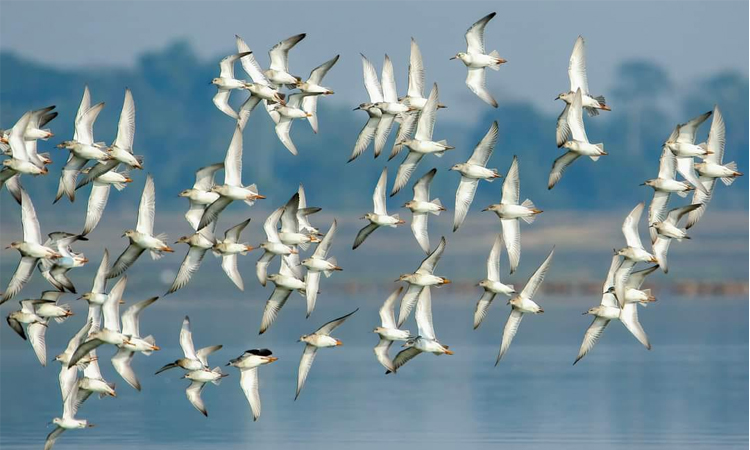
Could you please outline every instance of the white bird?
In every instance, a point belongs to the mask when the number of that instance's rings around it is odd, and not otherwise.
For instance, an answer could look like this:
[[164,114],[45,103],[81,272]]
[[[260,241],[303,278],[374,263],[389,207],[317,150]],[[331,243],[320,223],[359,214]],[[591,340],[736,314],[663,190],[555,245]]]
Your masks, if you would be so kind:
[[220,367],[216,367],[212,369],[204,368],[188,372],[181,377],[191,380],[191,384],[186,389],[186,396],[193,406],[206,417],[208,416],[206,407],[201,397],[201,393],[206,384],[210,382],[216,385],[220,384],[222,378],[228,376],[228,374],[223,373]]
[[63,413],[61,418],[54,418],[52,422],[56,427],[47,437],[45,443],[44,450],[51,450],[62,433],[70,429],[76,429],[89,428],[95,426],[84,419],[80,419],[74,418],[77,412],[78,404],[77,400],[78,394],[78,387],[76,383],[70,393],[64,401],[63,408]]
[[742,175],[737,169],[737,164],[733,161],[723,165],[723,157],[726,140],[725,124],[722,114],[717,104],[714,108],[712,122],[707,141],[703,144],[710,152],[701,163],[696,163],[695,168],[699,174],[699,182],[706,190],[696,190],[693,196],[692,203],[702,205],[697,209],[691,212],[688,216],[686,228],[690,228],[698,222],[704,213],[706,208],[712,197],[717,177],[728,187],[734,182],[735,178]]
[[[625,297],[624,304],[637,303],[644,307],[650,303],[658,300],[652,294],[651,289],[641,289],[646,277],[658,269],[659,265],[655,265],[638,271],[632,272],[626,283]],[[621,262],[618,255],[614,255],[611,271],[619,267]],[[614,286],[611,284],[606,292],[614,294]],[[616,267],[614,260],[617,260]]]
[[403,290],[403,286],[399,286],[388,296],[378,312],[381,320],[381,326],[375,328],[373,332],[379,335],[379,342],[374,348],[374,352],[378,361],[389,371],[395,372],[396,370],[388,354],[390,348],[394,341],[406,341],[413,338],[408,330],[402,330],[397,326],[394,314],[394,305]]
[[223,345],[215,345],[202,348],[196,351],[193,342],[189,316],[185,316],[181,328],[179,339],[180,346],[185,358],[181,358],[160,368],[155,374],[158,374],[170,369],[177,367],[181,368],[187,371],[193,371],[208,368],[207,356],[221,349]]
[[142,311],[148,306],[155,302],[159,297],[153,297],[135,304],[128,308],[122,315],[122,332],[126,337],[124,345],[119,348],[117,352],[112,358],[112,363],[115,369],[118,373],[130,386],[139,391],[141,390],[141,385],[135,373],[130,365],[135,353],[138,352],[148,356],[160,349],[155,343],[155,338],[151,335],[142,338],[139,329],[139,318]]
[[62,291],[45,291],[41,294],[41,298],[33,300],[34,310],[36,315],[46,320],[53,319],[58,323],[63,323],[70,317],[74,315],[69,304],[59,304],[59,300],[64,294]]
[[279,240],[285,245],[290,246],[295,246],[299,245],[306,249],[309,243],[321,242],[315,232],[310,230],[309,223],[303,227],[300,221],[300,217],[320,211],[320,208],[314,208],[300,207],[301,196],[298,190],[290,199],[284,207],[283,213],[280,218],[281,222],[281,229],[278,235]]
[[[365,151],[374,137],[382,116],[382,111],[374,105],[383,101],[383,94],[381,86],[378,80],[377,72],[372,64],[365,56],[361,54],[364,76],[364,82],[369,98],[369,102],[362,103],[353,110],[362,110],[368,113],[368,120],[358,135],[351,156],[347,162],[351,162]],[[375,152],[375,157],[379,156],[379,152]],[[376,149],[378,144],[376,142]]]
[[298,273],[288,266],[286,260],[282,257],[279,273],[270,275],[266,278],[274,283],[275,287],[264,308],[259,334],[263,334],[276,319],[280,310],[284,305],[292,292],[296,290],[303,296],[305,296],[305,282]]
[[[400,123],[393,148],[388,159],[390,160],[399,154],[403,147],[400,142],[411,137],[417,122],[419,116],[418,112],[422,110],[427,100],[424,96],[424,67],[421,52],[414,38],[411,39],[409,67],[408,70],[408,86],[407,95],[399,100],[402,103],[415,109],[415,111],[401,114],[397,119]],[[441,103],[438,107],[445,107]]]
[[[46,350],[45,337],[49,320],[37,314],[36,310],[37,300],[27,299],[20,302],[21,306],[20,310],[11,312],[6,319],[10,327],[22,338],[29,341],[35,354],[42,365],[46,367]],[[27,325],[25,332],[23,325]]]
[[295,400],[297,399],[304,385],[310,369],[313,363],[318,348],[322,348],[333,347],[342,345],[341,341],[330,336],[330,333],[347,320],[351,316],[358,311],[359,307],[350,313],[325,324],[311,334],[301,336],[298,342],[305,342],[306,345],[301,358],[298,370],[297,385]]
[[188,252],[183,260],[173,283],[165,295],[175,292],[186,285],[198,270],[207,251],[214,248],[215,242],[214,232],[215,222],[190,236],[181,236],[174,244],[183,243],[189,246]]
[[432,353],[436,355],[441,355],[446,354],[451,355],[455,354],[448,346],[441,343],[436,338],[433,325],[431,301],[431,292],[428,286],[419,295],[415,314],[418,328],[419,335],[406,341],[404,345],[405,349],[399,352],[393,360],[394,371],[387,370],[386,374],[397,371],[402,366],[415,357],[422,353]]
[[283,206],[272,213],[266,220],[264,224],[264,229],[266,236],[266,240],[258,246],[265,251],[256,264],[256,275],[261,284],[265,287],[267,278],[267,267],[276,255],[280,255],[283,257],[298,253],[298,250],[292,246],[284,244],[280,240],[277,228],[277,224],[285,210]]
[[222,256],[222,268],[229,278],[240,290],[244,290],[244,283],[240,274],[237,268],[237,254],[245,255],[255,248],[248,244],[239,242],[241,233],[251,220],[248,219],[225,231],[224,240],[216,240],[213,247],[214,253]]
[[284,103],[284,94],[278,92],[276,86],[270,83],[248,46],[240,36],[235,35],[238,52],[247,54],[239,59],[244,70],[251,78],[253,82],[245,82],[245,87],[251,94],[242,105],[238,113],[239,118],[238,125],[243,130],[250,115],[257,105],[262,100],[266,103]]
[[79,240],[89,240],[81,235],[64,232],[53,232],[48,235],[48,238],[43,245],[57,250],[61,257],[53,260],[41,259],[39,263],[39,267],[40,271],[46,280],[56,289],[63,292],[66,290],[72,293],[76,293],[75,287],[67,274],[71,269],[82,267],[89,261],[83,253],[74,252],[71,247],[71,244]]
[[104,161],[112,159],[104,142],[95,142],[93,132],[93,125],[104,106],[103,102],[86,109],[81,110],[89,104],[88,88],[87,87],[75,121],[75,132],[72,140],[62,142],[58,147],[70,150],[70,155],[62,171],[55,200],[57,203],[64,193],[70,200],[74,201],[78,175],[85,164],[90,160]]
[[580,87],[575,93],[571,104],[569,105],[567,115],[567,122],[570,129],[570,138],[561,145],[568,151],[554,161],[549,177],[548,184],[548,189],[552,189],[561,179],[566,168],[581,156],[588,156],[594,161],[598,160],[600,156],[607,155],[604,149],[604,143],[591,144],[588,139],[584,126],[582,110],[582,93]]
[[280,141],[293,155],[297,155],[298,151],[289,134],[294,119],[308,119],[313,115],[302,109],[302,103],[305,96],[301,93],[296,93],[289,96],[288,101],[283,105],[276,103],[270,107],[270,114],[275,123],[275,131]]
[[102,306],[103,320],[103,328],[97,328],[91,327],[91,331],[86,333],[87,337],[86,341],[81,343],[69,350],[67,357],[61,360],[67,368],[72,368],[82,359],[90,354],[90,351],[95,349],[104,344],[108,344],[120,348],[124,346],[128,339],[126,335],[121,331],[120,324],[119,305],[122,299],[123,293],[127,284],[127,276],[123,276],[115,283]]
[[17,174],[21,174],[42,175],[48,172],[43,161],[38,156],[35,152],[30,154],[27,148],[24,138],[24,133],[34,112],[28,111],[19,119],[9,133],[8,143],[11,151],[11,158],[4,160],[3,163],[4,169],[2,179],[5,180]]
[[380,227],[384,226],[394,228],[398,225],[406,223],[400,219],[398,214],[388,215],[386,208],[386,195],[387,173],[387,167],[384,167],[373,194],[374,212],[365,214],[361,219],[367,219],[370,223],[360,230],[355,238],[352,249],[355,249],[361,245],[370,234]]
[[308,114],[307,119],[314,133],[318,133],[317,107],[318,97],[332,95],[334,92],[329,88],[323,87],[321,84],[323,79],[330,69],[335,65],[339,58],[338,54],[335,57],[315,68],[311,72],[307,80],[297,85],[304,97],[302,101],[302,110]]
[[273,356],[271,351],[267,349],[252,349],[246,351],[237,358],[233,359],[227,364],[240,369],[240,385],[251,408],[254,421],[257,421],[261,414],[261,404],[259,390],[258,366],[269,364],[279,359]]
[[[675,180],[676,168],[676,158],[666,145],[663,146],[659,164],[659,170],[657,178],[648,180],[641,184],[647,186],[652,187],[654,191],[654,195],[649,205],[648,220],[649,224],[659,222],[663,220],[665,216],[667,206],[671,193],[675,193],[679,196],[685,198],[693,187],[689,184],[684,182]],[[656,229],[650,228],[651,239],[653,244],[656,238]]]
[[567,117],[568,112],[577,90],[581,88],[582,96],[582,106],[590,116],[598,115],[598,109],[612,111],[606,103],[604,96],[593,96],[589,93],[586,70],[586,65],[585,42],[582,36],[578,36],[569,60],[568,74],[570,82],[570,87],[569,91],[559,94],[555,100],[563,100],[566,104],[564,109],[558,118],[557,122],[556,135],[557,146],[560,147],[567,141],[570,133]]
[[390,195],[393,196],[406,185],[416,167],[423,157],[428,154],[433,154],[438,157],[442,157],[445,151],[455,148],[447,144],[447,140],[433,141],[432,139],[436,116],[438,101],[438,89],[437,84],[434,84],[427,101],[420,114],[418,119],[416,131],[413,139],[406,138],[400,141],[401,144],[409,148],[409,152],[399,167],[397,172],[392,191]]
[[179,196],[189,199],[190,206],[188,211],[186,212],[185,217],[194,230],[198,230],[198,226],[206,208],[220,197],[218,193],[211,191],[215,184],[214,180],[216,172],[224,168],[224,162],[209,165],[196,170],[195,181],[192,188],[181,191]]
[[90,353],[91,362],[86,367],[83,372],[83,377],[78,380],[77,402],[79,406],[87,400],[93,393],[98,393],[101,399],[106,396],[116,397],[116,387],[115,383],[107,382],[103,377],[100,371],[96,354],[96,350],[92,350]]
[[450,59],[460,59],[468,69],[466,84],[469,88],[474,93],[485,102],[497,109],[498,104],[486,88],[485,85],[485,68],[489,68],[495,70],[499,70],[500,65],[508,61],[500,57],[499,53],[495,50],[488,54],[485,54],[484,31],[487,24],[497,14],[493,12],[474,23],[466,32],[465,36],[467,44],[467,51],[458,53]]
[[296,85],[301,82],[301,78],[293,75],[289,73],[288,62],[288,54],[290,50],[306,37],[305,32],[286,39],[274,45],[269,52],[270,66],[264,73],[267,78],[272,84],[278,85]]
[[596,316],[586,331],[577,357],[573,364],[574,365],[587,354],[589,353],[598,341],[604,330],[611,320],[619,320],[649,351],[651,347],[645,332],[638,321],[637,303],[626,303],[621,307],[612,291],[615,273],[620,264],[620,259],[618,255],[614,255],[604,286],[600,305],[590,309],[582,314]]
[[[306,194],[303,185],[299,184],[298,193],[299,198],[297,206],[297,219],[299,232],[305,234],[318,236],[322,235],[318,229],[310,224],[308,216],[322,210],[318,207],[307,207]],[[300,243],[299,245],[303,250],[307,250],[309,243]]]
[[175,251],[165,243],[167,234],[154,235],[155,203],[155,189],[153,177],[148,174],[139,205],[138,218],[135,230],[131,229],[124,232],[122,236],[129,238],[129,245],[114,263],[106,278],[114,278],[122,274],[131,267],[144,251],[149,250],[152,259],[156,260],[162,257],[164,252],[171,253]]
[[684,239],[690,239],[685,228],[679,228],[679,222],[681,218],[687,214],[700,208],[700,204],[691,204],[686,206],[675,208],[669,211],[665,220],[649,224],[649,227],[656,230],[657,236],[653,244],[653,253],[659,266],[664,273],[668,273],[667,253],[670,244],[673,239],[680,242]]
[[636,263],[641,262],[647,262],[658,263],[656,257],[644,249],[640,237],[638,226],[645,204],[641,202],[633,209],[623,222],[622,231],[625,237],[627,246],[616,251],[616,254],[623,257],[622,263],[615,274],[614,284],[616,295],[621,307],[624,305],[626,283]]
[[[44,167],[52,162],[47,153],[43,154],[37,154],[37,139],[46,140],[53,135],[49,129],[40,129],[57,116],[58,112],[49,112],[56,107],[51,106],[24,114],[14,127],[16,131],[10,130],[4,130],[0,139],[0,149],[7,155],[11,157],[8,163],[4,161],[0,174],[0,189],[7,184],[8,191],[20,205],[21,199],[21,193],[20,174],[24,171],[33,175],[45,174],[49,171]],[[25,121],[26,129],[20,129]]]
[[142,169],[143,157],[134,155],[133,146],[135,130],[135,103],[130,89],[126,89],[123,105],[118,124],[117,134],[114,142],[107,150],[111,159],[101,162],[89,170],[86,177],[77,185],[76,189],[92,181],[98,180],[101,176],[109,172],[122,163],[130,168]]
[[18,293],[30,279],[39,259],[56,259],[63,256],[54,249],[42,244],[41,231],[33,204],[26,191],[22,189],[21,216],[23,232],[23,240],[19,241],[11,242],[7,248],[17,249],[21,255],[19,263],[4,293],[0,299],[0,304],[6,302]]
[[665,146],[670,149],[677,159],[677,170],[684,179],[693,186],[696,190],[700,190],[704,194],[708,194],[707,188],[701,184],[699,179],[695,172],[693,158],[697,156],[703,158],[711,154],[712,150],[710,150],[704,145],[699,145],[695,144],[696,133],[701,124],[707,120],[712,114],[711,110],[692,119],[686,123],[677,125],[670,136],[665,143]]
[[83,299],[87,301],[88,305],[88,319],[92,324],[92,328],[97,329],[100,327],[101,317],[101,310],[102,306],[108,297],[106,290],[107,274],[109,270],[109,254],[107,249],[105,248],[102,259],[98,268],[90,291],[83,294],[79,299]]
[[419,296],[422,291],[430,286],[438,286],[451,283],[450,280],[444,277],[434,275],[434,271],[445,249],[446,241],[443,236],[440,242],[436,248],[423,260],[419,267],[414,273],[408,274],[402,274],[397,281],[404,281],[408,283],[408,288],[401,302],[398,321],[397,323],[399,327],[405,322],[418,300]]
[[246,81],[235,79],[234,70],[234,63],[239,59],[252,53],[250,52],[242,52],[224,57],[220,62],[220,73],[219,77],[213,78],[211,83],[217,87],[217,92],[212,100],[215,106],[222,112],[236,120],[239,119],[238,113],[234,111],[228,103],[230,95],[232,90],[238,90],[246,89]]
[[[119,172],[114,170],[110,170],[94,179],[88,200],[84,228],[81,234],[86,235],[95,229],[102,217],[112,186],[119,191],[124,189],[128,183],[134,181],[130,177],[128,171]],[[85,168],[80,172],[88,175],[97,167],[107,163],[95,164],[94,168]],[[83,186],[80,182],[76,189]]]
[[452,166],[450,170],[456,171],[461,174],[461,178],[459,186],[456,192],[455,211],[454,216],[453,231],[455,232],[464,221],[475,195],[479,180],[493,181],[501,176],[496,169],[490,169],[486,168],[487,163],[492,154],[498,138],[498,124],[495,120],[488,131],[482,139],[476,146],[469,160],[465,163],[459,163]]
[[525,313],[534,314],[542,314],[544,311],[533,299],[535,295],[542,283],[549,268],[554,252],[554,247],[548,256],[530,278],[524,287],[521,293],[511,298],[508,302],[512,309],[504,328],[500,350],[495,365],[496,367],[509,348],[513,339],[517,332],[522,319]]
[[412,213],[412,218],[411,229],[419,245],[426,253],[430,252],[429,236],[427,228],[428,222],[428,214],[433,214],[437,216],[442,212],[446,210],[438,197],[430,201],[430,184],[438,169],[434,168],[419,179],[413,186],[413,199],[405,203],[404,207],[408,208]]
[[482,211],[493,211],[500,219],[502,227],[502,236],[509,256],[510,268],[510,274],[514,273],[520,261],[521,246],[520,235],[520,224],[518,218],[529,224],[533,223],[537,215],[544,211],[538,209],[530,199],[525,200],[519,205],[520,191],[520,178],[517,158],[515,154],[511,166],[506,175],[502,188],[502,198],[500,203],[489,206]]
[[92,328],[90,320],[69,340],[69,342],[64,352],[55,356],[55,360],[61,363],[61,368],[58,376],[58,380],[61,388],[61,397],[64,402],[73,388],[77,385],[78,379],[78,370],[83,370],[92,362],[93,358],[90,353],[81,355],[80,359],[70,366],[69,363],[80,343],[85,339]]
[[516,293],[514,286],[511,284],[505,284],[500,281],[500,260],[502,253],[502,235],[498,234],[495,239],[487,261],[487,278],[479,282],[478,286],[482,287],[484,291],[477,303],[474,314],[474,329],[478,328],[487,314],[489,307],[497,294],[501,294],[509,297]]
[[265,196],[258,194],[257,188],[255,184],[244,186],[241,181],[242,177],[242,159],[243,147],[242,128],[236,127],[225,158],[224,165],[224,185],[215,185],[211,187],[211,192],[219,194],[219,198],[217,199],[206,208],[198,225],[198,230],[203,228],[218,218],[219,214],[230,204],[234,201],[244,201],[248,206],[252,206],[257,199],[264,199]]
[[318,292],[321,272],[328,278],[335,272],[343,270],[338,264],[335,257],[328,258],[328,254],[337,229],[337,222],[335,219],[330,228],[316,248],[312,256],[309,258],[302,260],[301,265],[307,268],[307,272],[305,276],[305,289],[307,304],[307,318],[312,313],[315,307]]

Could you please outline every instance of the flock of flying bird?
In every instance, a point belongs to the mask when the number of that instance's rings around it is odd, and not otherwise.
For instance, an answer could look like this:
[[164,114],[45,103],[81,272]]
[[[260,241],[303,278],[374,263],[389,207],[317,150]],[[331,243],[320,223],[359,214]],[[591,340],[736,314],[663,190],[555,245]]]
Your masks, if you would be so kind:
[[[0,180],[20,205],[24,239],[8,245],[21,253],[20,262],[1,299],[0,305],[18,294],[37,268],[55,289],[20,302],[22,308],[7,315],[8,324],[23,338],[29,340],[42,366],[47,364],[45,334],[52,318],[60,324],[73,314],[69,305],[58,302],[65,292],[77,292],[67,273],[89,261],[71,247],[95,229],[102,216],[112,186],[121,191],[131,181],[130,170],[144,168],[143,158],[134,154],[135,104],[132,93],[126,89],[116,137],[111,145],[95,141],[92,128],[105,103],[91,104],[91,94],[87,86],[74,121],[74,138],[57,146],[70,151],[60,178],[56,202],[66,195],[73,202],[77,188],[92,184],[82,233],[52,232],[44,241],[32,202],[20,182],[21,175],[47,175],[50,155],[37,152],[37,140],[48,140],[54,133],[43,127],[57,116],[53,106],[25,113],[11,129],[1,132],[0,145],[5,155]],[[223,162],[197,169],[195,184],[178,195],[190,200],[185,218],[196,233],[177,239],[189,248],[167,295],[187,286],[209,250],[222,258],[222,268],[239,290],[245,289],[237,264],[238,257],[254,249],[240,238],[250,218],[226,230],[222,239],[214,235],[219,215],[233,202],[240,201],[250,206],[263,197],[255,185],[242,183],[243,130],[252,111],[261,102],[274,121],[278,138],[291,153],[298,153],[288,134],[293,119],[307,119],[315,133],[319,129],[316,114],[318,97],[334,93],[321,85],[323,77],[339,61],[337,56],[313,70],[306,82],[288,71],[288,52],[306,36],[301,33],[277,44],[270,50],[270,68],[264,72],[245,42],[237,35],[237,53],[220,60],[220,76],[211,81],[218,89],[213,101],[219,110],[238,121]],[[610,321],[619,320],[648,349],[651,345],[638,320],[637,307],[655,301],[650,289],[641,289],[646,277],[660,267],[666,274],[669,243],[689,238],[685,230],[697,224],[712,197],[717,179],[729,186],[739,174],[734,162],[723,164],[725,126],[719,107],[677,127],[663,145],[657,178],[644,182],[655,190],[647,215],[653,251],[645,250],[637,230],[645,204],[636,205],[623,224],[626,246],[615,252],[602,291],[601,304],[583,313],[595,316],[583,339],[576,363],[591,350]],[[80,405],[92,394],[116,396],[115,385],[102,378],[96,353],[104,344],[117,348],[111,364],[131,387],[141,390],[138,378],[129,364],[137,352],[148,355],[159,349],[152,335],[141,337],[139,315],[160,297],[153,297],[132,305],[120,315],[119,307],[127,284],[126,272],[146,250],[154,260],[173,252],[164,234],[155,234],[155,179],[147,175],[135,228],[122,233],[130,243],[111,266],[106,248],[90,291],[81,296],[89,305],[87,321],[55,359],[61,363],[59,378],[64,410],[45,443],[48,450],[65,430],[93,426],[75,415]],[[438,170],[432,168],[413,184],[413,199],[403,205],[412,212],[411,228],[418,244],[427,256],[415,271],[398,277],[407,285],[396,320],[395,304],[405,289],[397,287],[380,308],[381,325],[373,329],[380,339],[373,352],[390,374],[421,353],[452,354],[452,350],[437,339],[432,321],[431,287],[450,283],[450,279],[433,274],[447,244],[444,236],[433,250],[430,245],[427,218],[447,210],[438,199],[430,199],[430,185]],[[365,85],[370,100],[357,106],[369,116],[356,141],[350,162],[362,154],[373,140],[375,157],[382,152],[394,121],[400,124],[389,160],[405,147],[409,150],[397,173],[390,196],[405,188],[420,161],[428,154],[440,157],[453,146],[432,139],[439,104],[437,83],[424,98],[424,70],[418,44],[412,38],[407,96],[398,98],[392,63],[386,54],[380,81],[373,65],[362,55]],[[334,257],[328,257],[337,228],[336,219],[324,234],[308,220],[321,208],[309,207],[302,184],[296,193],[264,221],[266,241],[257,246],[264,252],[256,264],[256,276],[263,287],[270,280],[275,286],[262,315],[260,334],[269,329],[294,290],[306,297],[308,318],[315,308],[321,279],[341,270]],[[484,289],[474,311],[474,329],[479,327],[496,295],[507,296],[511,311],[504,328],[496,365],[506,353],[524,315],[544,313],[534,299],[551,264],[554,248],[520,291],[501,281],[500,260],[505,246],[512,275],[520,263],[520,220],[530,224],[541,211],[528,199],[520,203],[519,161],[515,155],[503,181],[501,201],[484,209],[499,216],[502,232],[494,239],[487,263],[487,278],[477,284]],[[557,97],[566,103],[557,123],[556,144],[568,150],[553,163],[548,188],[558,183],[566,167],[582,155],[595,161],[605,153],[603,144],[590,144],[584,130],[583,109],[593,116],[609,108],[603,97],[589,94],[583,37],[576,40],[569,66],[570,89]],[[467,216],[480,180],[491,182],[502,177],[496,169],[486,167],[498,139],[498,123],[494,122],[466,162],[453,165],[450,170],[461,173],[455,201],[453,231],[457,231]],[[207,358],[223,346],[194,348],[189,318],[185,316],[179,339],[184,355],[155,373],[178,367],[191,382],[185,391],[189,400],[202,414],[208,415],[200,394],[207,383],[217,384],[228,374],[209,366]],[[467,51],[454,55],[468,67],[467,85],[480,99],[497,108],[497,103],[485,86],[485,67],[496,70],[506,61],[495,52],[484,54],[484,29],[494,12],[474,23],[466,32]],[[269,349],[250,349],[228,363],[241,371],[240,383],[256,421],[261,413],[257,367],[277,361]],[[300,394],[318,349],[342,345],[331,333],[357,309],[298,339],[306,344],[299,366],[295,400]],[[389,215],[386,206],[387,166],[382,172],[373,194],[373,210],[361,217],[369,222],[356,236],[352,249],[358,248],[377,229],[406,223],[397,214]],[[227,103],[231,92],[244,90],[250,94],[237,112]],[[692,203],[667,210],[671,193],[686,197],[693,190]],[[707,141],[695,145],[698,127],[712,115]],[[235,79],[234,66],[238,59],[252,81]],[[418,333],[401,329],[414,309]],[[393,359],[388,355],[393,342],[404,342],[403,348]],[[279,256],[279,272],[268,275],[268,267]],[[308,258],[299,256],[313,244],[318,244]],[[215,182],[216,173],[223,170],[223,185]],[[285,87],[299,90],[289,95],[280,91]],[[635,271],[638,263],[656,263]],[[678,224],[685,215],[688,223],[684,229]],[[107,281],[118,278],[107,293]]]

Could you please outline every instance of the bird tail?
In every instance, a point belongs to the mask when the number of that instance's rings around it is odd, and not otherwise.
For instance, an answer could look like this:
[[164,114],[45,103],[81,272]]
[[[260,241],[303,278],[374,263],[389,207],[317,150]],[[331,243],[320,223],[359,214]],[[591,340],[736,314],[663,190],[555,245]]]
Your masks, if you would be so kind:
[[[725,165],[726,168],[730,170],[736,174],[740,172],[737,171],[737,165],[735,161],[731,161]],[[735,178],[733,177],[724,177],[720,180],[727,186],[731,185],[734,182]]]
[[[155,339],[151,334],[143,339],[144,341],[153,346],[155,346]],[[153,350],[149,349],[142,352],[144,355],[149,356],[153,353]]]
[[[335,257],[331,257],[327,259],[327,262],[331,264],[336,267],[338,267],[337,259]],[[326,278],[330,277],[332,275],[333,271],[329,270],[325,270],[327,271],[324,271],[324,276],[325,274]]]
[[221,382],[222,377],[223,379],[224,374],[219,366],[216,366],[212,371],[213,373],[221,375],[220,377],[212,381],[213,384],[218,386]]
[[440,208],[438,211],[431,211],[431,213],[435,215],[439,215],[441,211],[445,210],[441,201],[439,198],[437,198],[431,201],[431,203],[432,203]]
[[[494,50],[488,55],[491,57],[497,60],[498,60],[502,59],[497,51],[498,50]],[[489,65],[488,67],[493,70],[498,71],[499,71],[500,65],[502,65],[498,62],[499,63]]]
[[530,224],[534,222],[537,213],[541,211],[536,208],[534,204],[530,199],[526,199],[522,204],[521,206],[522,206],[533,212],[533,214],[528,216],[521,217],[526,223]]

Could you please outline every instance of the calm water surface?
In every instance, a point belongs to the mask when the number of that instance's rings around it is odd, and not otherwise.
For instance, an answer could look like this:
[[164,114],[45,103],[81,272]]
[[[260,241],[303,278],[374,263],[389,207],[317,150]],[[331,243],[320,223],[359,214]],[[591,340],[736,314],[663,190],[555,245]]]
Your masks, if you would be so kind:
[[[639,314],[654,347],[649,353],[617,323],[612,323],[595,349],[575,367],[571,365],[590,319],[581,315],[589,306],[587,299],[546,296],[538,298],[547,313],[525,319],[509,353],[498,367],[493,367],[508,309],[499,299],[478,331],[471,330],[473,305],[479,295],[459,296],[444,289],[433,294],[435,326],[439,338],[457,352],[454,356],[420,355],[394,376],[386,376],[371,351],[378,338],[370,330],[379,324],[377,310],[386,293],[364,297],[322,296],[312,317],[305,321],[302,297],[293,296],[276,323],[264,336],[256,335],[265,297],[241,301],[219,298],[198,300],[187,293],[158,302],[142,315],[142,334],[154,334],[162,350],[149,357],[137,354],[133,365],[144,387],[140,394],[120,380],[106,357],[112,350],[99,351],[104,378],[117,383],[118,398],[90,398],[77,415],[98,425],[94,429],[65,432],[55,449],[243,449],[258,445],[275,449],[430,448],[598,449],[609,448],[748,448],[748,298],[662,299]],[[62,413],[57,375],[60,366],[52,360],[45,369],[38,364],[29,345],[3,325],[0,335],[2,370],[0,381],[0,446],[4,449],[41,449],[48,431],[45,424]],[[211,365],[222,365],[248,348],[270,347],[281,360],[260,370],[263,411],[260,420],[254,423],[233,367],[220,386],[208,385],[202,394],[210,415],[205,419],[186,401],[184,389],[188,383],[177,370],[153,376],[158,367],[181,356],[177,335],[185,312],[191,316],[196,347],[222,343],[225,348],[210,357]],[[294,401],[297,366],[303,347],[297,337],[358,306],[361,310],[334,333],[345,346],[320,351],[299,400]],[[63,325],[51,324],[48,334],[48,359],[62,351],[68,339],[84,322],[85,304],[75,303],[76,315]],[[128,303],[150,295],[135,288]],[[412,320],[407,327],[417,331]]]

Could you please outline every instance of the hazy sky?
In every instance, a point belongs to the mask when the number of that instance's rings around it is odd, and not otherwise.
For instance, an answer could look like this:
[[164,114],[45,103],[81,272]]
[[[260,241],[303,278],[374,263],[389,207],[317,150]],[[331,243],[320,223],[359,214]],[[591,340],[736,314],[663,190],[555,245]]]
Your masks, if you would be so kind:
[[461,114],[481,111],[481,104],[464,86],[465,69],[460,62],[447,60],[464,46],[463,34],[469,25],[492,10],[498,13],[486,30],[487,51],[495,49],[510,62],[497,71],[488,73],[487,82],[500,102],[512,99],[530,100],[542,108],[560,109],[552,99],[567,86],[567,63],[576,36],[581,33],[587,40],[589,82],[593,93],[608,95],[613,87],[615,69],[624,60],[639,58],[658,62],[667,68],[674,82],[686,83],[727,68],[748,74],[748,2],[729,2],[615,2],[424,2],[187,2],[89,2],[2,1],[0,19],[0,48],[36,60],[63,66],[132,66],[143,52],[162,48],[176,39],[187,39],[202,58],[215,59],[234,50],[234,35],[239,33],[258,54],[261,64],[267,65],[267,50],[277,42],[300,31],[309,34],[290,55],[290,69],[303,77],[314,67],[338,53],[343,57],[325,81],[339,93],[338,100],[354,104],[365,98],[358,52],[366,54],[380,69],[384,52],[393,58],[400,92],[405,91],[410,36],[416,38],[424,55],[427,83],[439,82],[442,100],[453,105],[474,105]]

